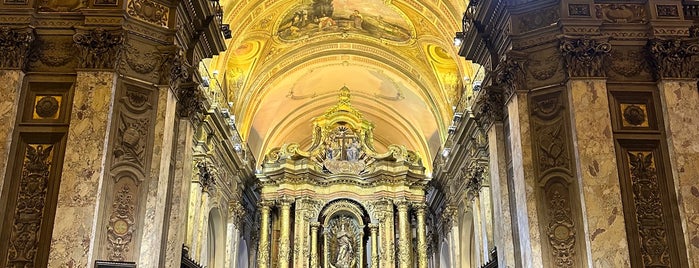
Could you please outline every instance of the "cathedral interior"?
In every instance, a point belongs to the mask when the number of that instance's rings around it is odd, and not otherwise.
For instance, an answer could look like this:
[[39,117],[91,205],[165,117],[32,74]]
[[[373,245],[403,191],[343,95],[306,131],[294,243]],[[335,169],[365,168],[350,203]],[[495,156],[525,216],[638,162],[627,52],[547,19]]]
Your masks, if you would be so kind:
[[699,268],[699,72],[699,0],[0,0],[0,140],[0,228],[0,267],[98,267],[319,268],[661,267]]

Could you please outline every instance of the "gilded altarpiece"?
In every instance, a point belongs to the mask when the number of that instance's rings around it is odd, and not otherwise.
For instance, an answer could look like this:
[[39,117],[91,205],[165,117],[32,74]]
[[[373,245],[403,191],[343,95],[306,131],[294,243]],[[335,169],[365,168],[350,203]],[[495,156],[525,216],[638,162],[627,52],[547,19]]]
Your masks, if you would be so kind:
[[[376,153],[373,144],[373,124],[364,119],[362,114],[351,105],[349,88],[340,89],[339,103],[313,120],[312,144],[305,150],[295,143],[285,144],[268,152],[264,160],[262,174],[259,174],[262,201],[260,241],[258,251],[258,267],[312,267],[335,268],[392,267],[413,267],[416,263],[426,264],[426,248],[413,251],[411,242],[396,244],[396,241],[416,241],[426,245],[425,231],[412,233],[412,228],[425,229],[425,189],[427,182],[420,160],[416,153],[397,145],[389,145],[387,153]],[[410,219],[414,216],[419,218],[413,227]]]

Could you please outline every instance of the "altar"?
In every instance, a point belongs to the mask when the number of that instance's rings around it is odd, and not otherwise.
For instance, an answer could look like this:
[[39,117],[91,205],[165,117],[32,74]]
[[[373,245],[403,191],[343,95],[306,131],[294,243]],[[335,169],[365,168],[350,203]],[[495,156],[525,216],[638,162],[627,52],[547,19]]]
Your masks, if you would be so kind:
[[365,119],[361,112],[351,106],[349,89],[343,86],[340,91],[338,103],[323,114],[313,119],[312,144],[304,149],[297,143],[288,143],[269,151],[265,157],[262,170],[258,176],[260,183],[259,225],[257,255],[259,268],[311,267],[315,268],[416,267],[427,268],[425,188],[428,182],[420,159],[416,153],[399,145],[389,145],[387,152],[376,152],[373,141],[373,124]]

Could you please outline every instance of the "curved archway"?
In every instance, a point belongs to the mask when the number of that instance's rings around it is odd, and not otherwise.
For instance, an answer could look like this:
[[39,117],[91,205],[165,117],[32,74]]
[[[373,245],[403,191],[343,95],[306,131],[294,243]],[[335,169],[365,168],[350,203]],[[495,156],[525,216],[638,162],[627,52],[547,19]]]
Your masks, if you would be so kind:
[[206,253],[206,262],[208,267],[224,267],[225,263],[225,239],[226,235],[225,228],[223,228],[223,219],[218,208],[212,208],[209,213],[207,238]]
[[370,220],[367,211],[359,202],[349,199],[338,199],[330,202],[322,209],[319,215],[319,220],[322,224],[321,260],[325,267],[366,267],[368,263],[367,255],[365,251],[369,236],[366,228]]

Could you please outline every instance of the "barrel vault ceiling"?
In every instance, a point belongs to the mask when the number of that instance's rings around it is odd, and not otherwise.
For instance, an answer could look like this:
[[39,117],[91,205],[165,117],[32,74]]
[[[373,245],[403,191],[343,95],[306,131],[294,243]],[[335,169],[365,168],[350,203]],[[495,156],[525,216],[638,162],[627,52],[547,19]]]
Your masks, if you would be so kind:
[[227,40],[227,51],[208,62],[208,71],[221,83],[232,106],[239,131],[260,163],[266,152],[285,143],[295,142],[308,147],[311,141],[311,121],[337,102],[340,87],[347,86],[352,94],[351,102],[367,119],[375,124],[374,141],[378,152],[385,151],[388,144],[399,144],[418,152],[429,172],[433,159],[447,135],[448,128],[452,121],[453,109],[462,95],[464,78],[473,74],[471,65],[458,57],[452,40],[455,32],[460,30],[461,13],[465,8],[465,1],[459,0],[221,0],[224,16],[223,21],[231,27],[233,37]]

